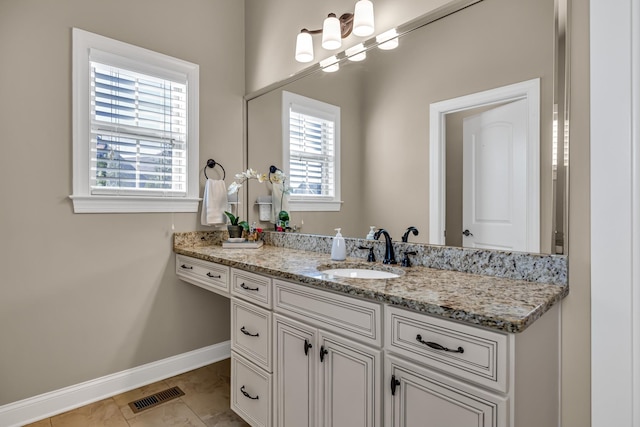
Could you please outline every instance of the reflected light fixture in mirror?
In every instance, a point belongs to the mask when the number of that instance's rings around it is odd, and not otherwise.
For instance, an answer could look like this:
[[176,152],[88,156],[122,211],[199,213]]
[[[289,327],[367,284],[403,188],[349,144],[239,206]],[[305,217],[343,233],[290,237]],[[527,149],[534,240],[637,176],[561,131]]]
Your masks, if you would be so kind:
[[320,66],[324,72],[334,72],[339,70],[339,61],[335,55],[333,55],[321,61],[320,62]]
[[397,48],[399,44],[398,35],[396,29],[391,29],[375,37],[378,44],[378,48],[385,50],[391,50]]
[[366,52],[363,42],[345,50],[345,53],[349,60],[356,62],[366,59]]
[[370,0],[359,0],[356,4],[354,13],[345,13],[338,17],[334,13],[330,13],[324,21],[322,29],[314,30],[310,30],[303,28],[297,37],[296,42],[295,59],[299,62],[311,62],[314,58],[312,34],[322,34],[322,48],[329,50],[335,50],[340,48],[342,44],[341,40],[347,37],[353,32],[355,35],[363,37],[373,34],[374,30],[374,25],[373,6]]

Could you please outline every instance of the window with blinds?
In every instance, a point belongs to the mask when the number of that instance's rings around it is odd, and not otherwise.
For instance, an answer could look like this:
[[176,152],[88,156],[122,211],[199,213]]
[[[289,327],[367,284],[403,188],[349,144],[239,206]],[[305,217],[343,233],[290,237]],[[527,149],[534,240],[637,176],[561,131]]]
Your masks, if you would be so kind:
[[199,65],[126,43],[74,28],[73,33],[73,193],[71,197],[75,213],[122,212],[197,212],[199,204]]
[[292,105],[290,113],[289,135],[290,139],[289,164],[289,183],[291,194],[315,197],[326,197],[333,198],[335,185],[335,176],[334,121],[295,111],[296,106]]
[[283,144],[285,171],[288,177],[292,210],[335,210],[335,202],[339,203],[339,144],[340,108],[320,101],[283,91],[283,114],[286,119],[283,131]]
[[91,194],[146,194],[171,193],[180,197],[186,193],[186,144],[187,96],[185,83],[163,79],[92,61],[91,66]]

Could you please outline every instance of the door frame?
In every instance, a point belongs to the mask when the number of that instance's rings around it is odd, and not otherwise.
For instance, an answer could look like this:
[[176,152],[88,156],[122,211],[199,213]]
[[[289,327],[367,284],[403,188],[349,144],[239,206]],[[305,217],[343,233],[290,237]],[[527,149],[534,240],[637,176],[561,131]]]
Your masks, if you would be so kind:
[[527,123],[527,133],[528,137],[527,148],[527,209],[529,213],[527,220],[528,252],[539,252],[540,246],[540,78],[529,80],[463,96],[434,103],[430,105],[430,131],[429,152],[430,156],[429,189],[429,244],[445,245],[446,191],[446,182],[445,178],[446,166],[446,141],[445,120],[447,114],[492,105],[524,99],[527,103],[528,118]]

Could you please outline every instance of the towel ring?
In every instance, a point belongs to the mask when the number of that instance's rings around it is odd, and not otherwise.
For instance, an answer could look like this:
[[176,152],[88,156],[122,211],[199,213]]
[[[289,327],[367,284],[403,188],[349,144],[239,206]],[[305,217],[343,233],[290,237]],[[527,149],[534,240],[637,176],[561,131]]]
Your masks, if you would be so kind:
[[205,177],[205,178],[209,179],[208,178],[206,171],[207,167],[209,168],[213,168],[217,165],[218,166],[222,169],[223,173],[223,181],[226,177],[226,172],[223,166],[219,163],[212,159],[208,159],[206,164],[203,170]]

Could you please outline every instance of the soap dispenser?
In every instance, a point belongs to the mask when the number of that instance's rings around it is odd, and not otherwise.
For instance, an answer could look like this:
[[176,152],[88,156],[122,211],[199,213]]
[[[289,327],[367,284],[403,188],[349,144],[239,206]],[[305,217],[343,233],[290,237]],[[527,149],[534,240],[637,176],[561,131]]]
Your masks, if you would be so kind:
[[331,255],[331,259],[335,261],[342,261],[346,259],[346,250],[344,238],[342,236],[341,232],[341,228],[336,228],[335,230],[337,233],[333,240]]
[[366,239],[369,240],[375,240],[375,232],[376,226],[370,226],[370,230],[368,234],[366,235]]

